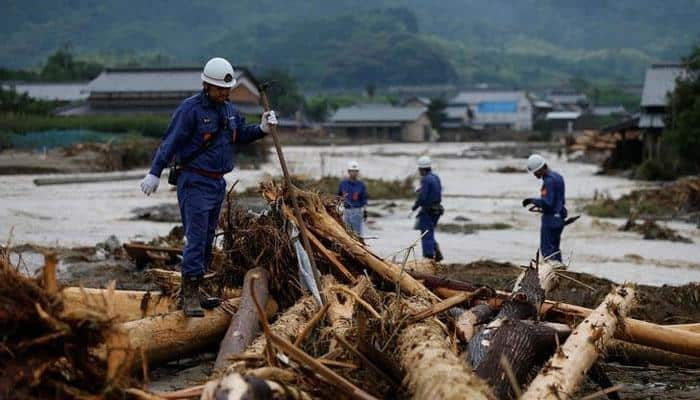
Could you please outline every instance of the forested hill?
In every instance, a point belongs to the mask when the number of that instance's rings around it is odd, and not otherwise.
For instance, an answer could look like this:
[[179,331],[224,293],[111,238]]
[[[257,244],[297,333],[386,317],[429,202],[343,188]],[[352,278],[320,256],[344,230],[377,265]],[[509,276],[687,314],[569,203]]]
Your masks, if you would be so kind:
[[676,60],[700,40],[700,0],[438,0],[377,0],[370,2],[363,0],[334,1],[330,0],[241,0],[222,2],[198,0],[140,1],[63,0],[4,0],[0,17],[0,66],[8,68],[35,68],[59,47],[68,43],[80,57],[112,65],[197,65],[212,55],[225,55],[235,63],[261,70],[274,66],[289,70],[306,87],[362,87],[369,85],[497,82],[512,85],[551,83],[575,77],[593,80],[640,82],[647,64],[659,60]]

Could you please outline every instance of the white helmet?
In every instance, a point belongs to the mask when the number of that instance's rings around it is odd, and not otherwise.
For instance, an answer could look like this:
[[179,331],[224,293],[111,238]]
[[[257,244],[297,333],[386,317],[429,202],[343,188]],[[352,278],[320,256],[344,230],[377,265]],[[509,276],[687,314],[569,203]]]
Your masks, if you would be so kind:
[[528,158],[527,163],[527,168],[528,172],[533,173],[537,171],[543,167],[546,163],[545,159],[540,155],[538,154],[533,154]]
[[359,164],[355,161],[353,160],[348,163],[348,171],[359,171]]
[[218,87],[230,88],[234,86],[236,82],[234,75],[234,71],[232,66],[225,58],[216,57],[209,60],[204,67],[201,77],[202,81]]
[[419,157],[417,164],[418,164],[418,168],[431,168],[431,165],[432,161],[430,157],[426,155]]

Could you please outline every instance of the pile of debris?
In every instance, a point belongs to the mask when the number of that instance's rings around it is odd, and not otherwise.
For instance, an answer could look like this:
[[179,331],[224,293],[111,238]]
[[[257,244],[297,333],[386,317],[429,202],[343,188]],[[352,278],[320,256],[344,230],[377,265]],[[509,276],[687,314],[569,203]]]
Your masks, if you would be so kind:
[[612,132],[593,130],[585,130],[581,135],[577,136],[571,140],[567,140],[567,153],[570,159],[595,163],[601,165],[604,171],[621,170],[628,169],[641,162],[642,148],[641,136],[639,131]]
[[[132,387],[134,382],[106,380],[122,393],[144,399],[215,399],[406,398],[431,399],[559,398],[574,395],[587,375],[609,392],[616,391],[596,362],[612,346],[624,345],[627,352],[656,355],[661,361],[667,355],[695,360],[700,356],[700,336],[697,325],[662,326],[626,317],[636,298],[634,286],[615,287],[595,310],[548,300],[560,277],[558,267],[536,257],[522,271],[510,292],[496,291],[490,287],[436,276],[438,264],[411,260],[412,246],[406,248],[398,261],[382,259],[346,228],[337,214],[337,199],[267,182],[260,189],[270,209],[257,213],[235,208],[235,197],[229,194],[221,219],[223,249],[207,280],[206,291],[223,297],[222,306],[206,311],[203,318],[186,318],[176,307],[179,273],[162,269],[149,271],[164,288],[163,293],[69,288],[59,291],[65,309],[108,304],[111,327],[128,334],[119,340],[103,340],[81,348],[108,366],[135,358],[136,370],[201,352],[219,343],[215,368],[208,381],[179,391],[150,393]],[[290,200],[290,190],[295,190],[303,220],[296,219]],[[4,302],[0,314],[4,323],[22,320],[22,314],[5,314]],[[17,355],[27,335],[5,345]],[[77,385],[79,373],[64,376],[69,385]],[[310,247],[303,246],[298,233],[304,228]],[[308,264],[319,271],[320,280],[308,272]],[[2,380],[0,393],[14,396]],[[50,366],[61,368],[65,360],[53,359]],[[69,393],[65,397],[82,397]]]

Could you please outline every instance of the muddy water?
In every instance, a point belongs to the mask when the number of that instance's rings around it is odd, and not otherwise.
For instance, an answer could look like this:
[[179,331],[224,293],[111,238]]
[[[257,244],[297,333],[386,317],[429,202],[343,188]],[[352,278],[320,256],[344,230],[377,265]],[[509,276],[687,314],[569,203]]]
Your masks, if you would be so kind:
[[[288,147],[285,152],[292,172],[312,176],[343,174],[349,159],[359,161],[363,176],[388,179],[403,178],[415,173],[415,160],[418,155],[430,153],[443,183],[446,213],[441,222],[454,222],[457,217],[467,218],[473,223],[507,223],[513,228],[504,230],[482,230],[470,235],[439,233],[437,235],[447,262],[463,263],[484,258],[523,264],[536,252],[539,240],[539,218],[520,207],[521,198],[538,196],[540,182],[528,174],[504,174],[491,171],[502,166],[521,167],[532,149],[522,144],[506,143],[476,144],[442,143],[437,144],[405,144],[323,147]],[[120,240],[143,239],[167,233],[173,224],[129,220],[133,208],[176,202],[176,197],[165,182],[154,196],[144,197],[138,190],[138,182],[132,181],[35,187],[32,182],[33,176],[0,176],[0,239],[6,240],[13,231],[13,242],[68,246],[91,245],[114,233]],[[652,285],[677,284],[700,280],[700,231],[693,225],[672,222],[672,227],[693,240],[692,244],[642,240],[639,234],[617,231],[620,220],[598,220],[585,216],[566,229],[562,241],[563,256],[573,270],[595,274],[618,282],[631,281]],[[566,180],[569,214],[577,215],[585,201],[593,197],[596,192],[618,196],[645,184],[620,178],[596,176],[596,166],[565,161],[552,153],[544,152],[552,168],[562,173]],[[384,202],[374,201],[372,207],[383,216],[369,220],[368,242],[381,256],[388,256],[410,245],[419,235],[411,229],[414,222],[408,218],[411,201],[396,201],[396,207],[383,209]],[[279,166],[273,161],[254,171],[236,171],[226,177],[229,184],[239,179],[238,188],[244,189],[268,175],[280,176]]]

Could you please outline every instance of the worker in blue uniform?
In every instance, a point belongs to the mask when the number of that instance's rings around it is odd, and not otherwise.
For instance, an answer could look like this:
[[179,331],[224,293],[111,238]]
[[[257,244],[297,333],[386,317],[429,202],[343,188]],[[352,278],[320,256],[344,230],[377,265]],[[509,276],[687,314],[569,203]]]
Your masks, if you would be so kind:
[[440,261],[444,258],[438,244],[435,239],[435,229],[440,216],[444,213],[444,209],[441,204],[442,196],[442,189],[440,180],[438,176],[432,172],[432,162],[429,156],[423,156],[418,159],[418,168],[421,180],[417,198],[412,208],[411,214],[420,208],[414,228],[420,230],[422,237],[421,241],[423,257]]
[[149,172],[141,182],[141,190],[148,196],[157,190],[162,170],[174,161],[175,166],[170,169],[169,183],[177,185],[177,195],[186,242],[181,265],[182,285],[181,289],[183,310],[188,317],[201,317],[205,315],[200,303],[199,286],[212,258],[212,245],[226,186],[223,176],[234,168],[236,146],[247,144],[262,138],[278,123],[274,111],[263,112],[260,124],[247,125],[233,104],[228,101],[230,92],[236,82],[231,64],[223,58],[213,58],[206,63],[201,75],[203,91],[184,100],[177,108],[155,155]]
[[544,158],[536,153],[528,157],[527,166],[528,171],[543,181],[539,198],[527,198],[522,201],[523,207],[534,206],[536,210],[542,213],[541,219],[540,240],[540,250],[543,257],[561,262],[562,260],[560,245],[560,238],[568,215],[565,205],[565,184],[562,176],[548,167]]
[[344,207],[343,218],[346,225],[361,238],[364,230],[363,223],[367,218],[366,203],[367,205],[367,196],[365,184],[359,178],[359,164],[355,161],[348,162],[348,177],[342,180],[339,185],[337,195],[343,199]]

